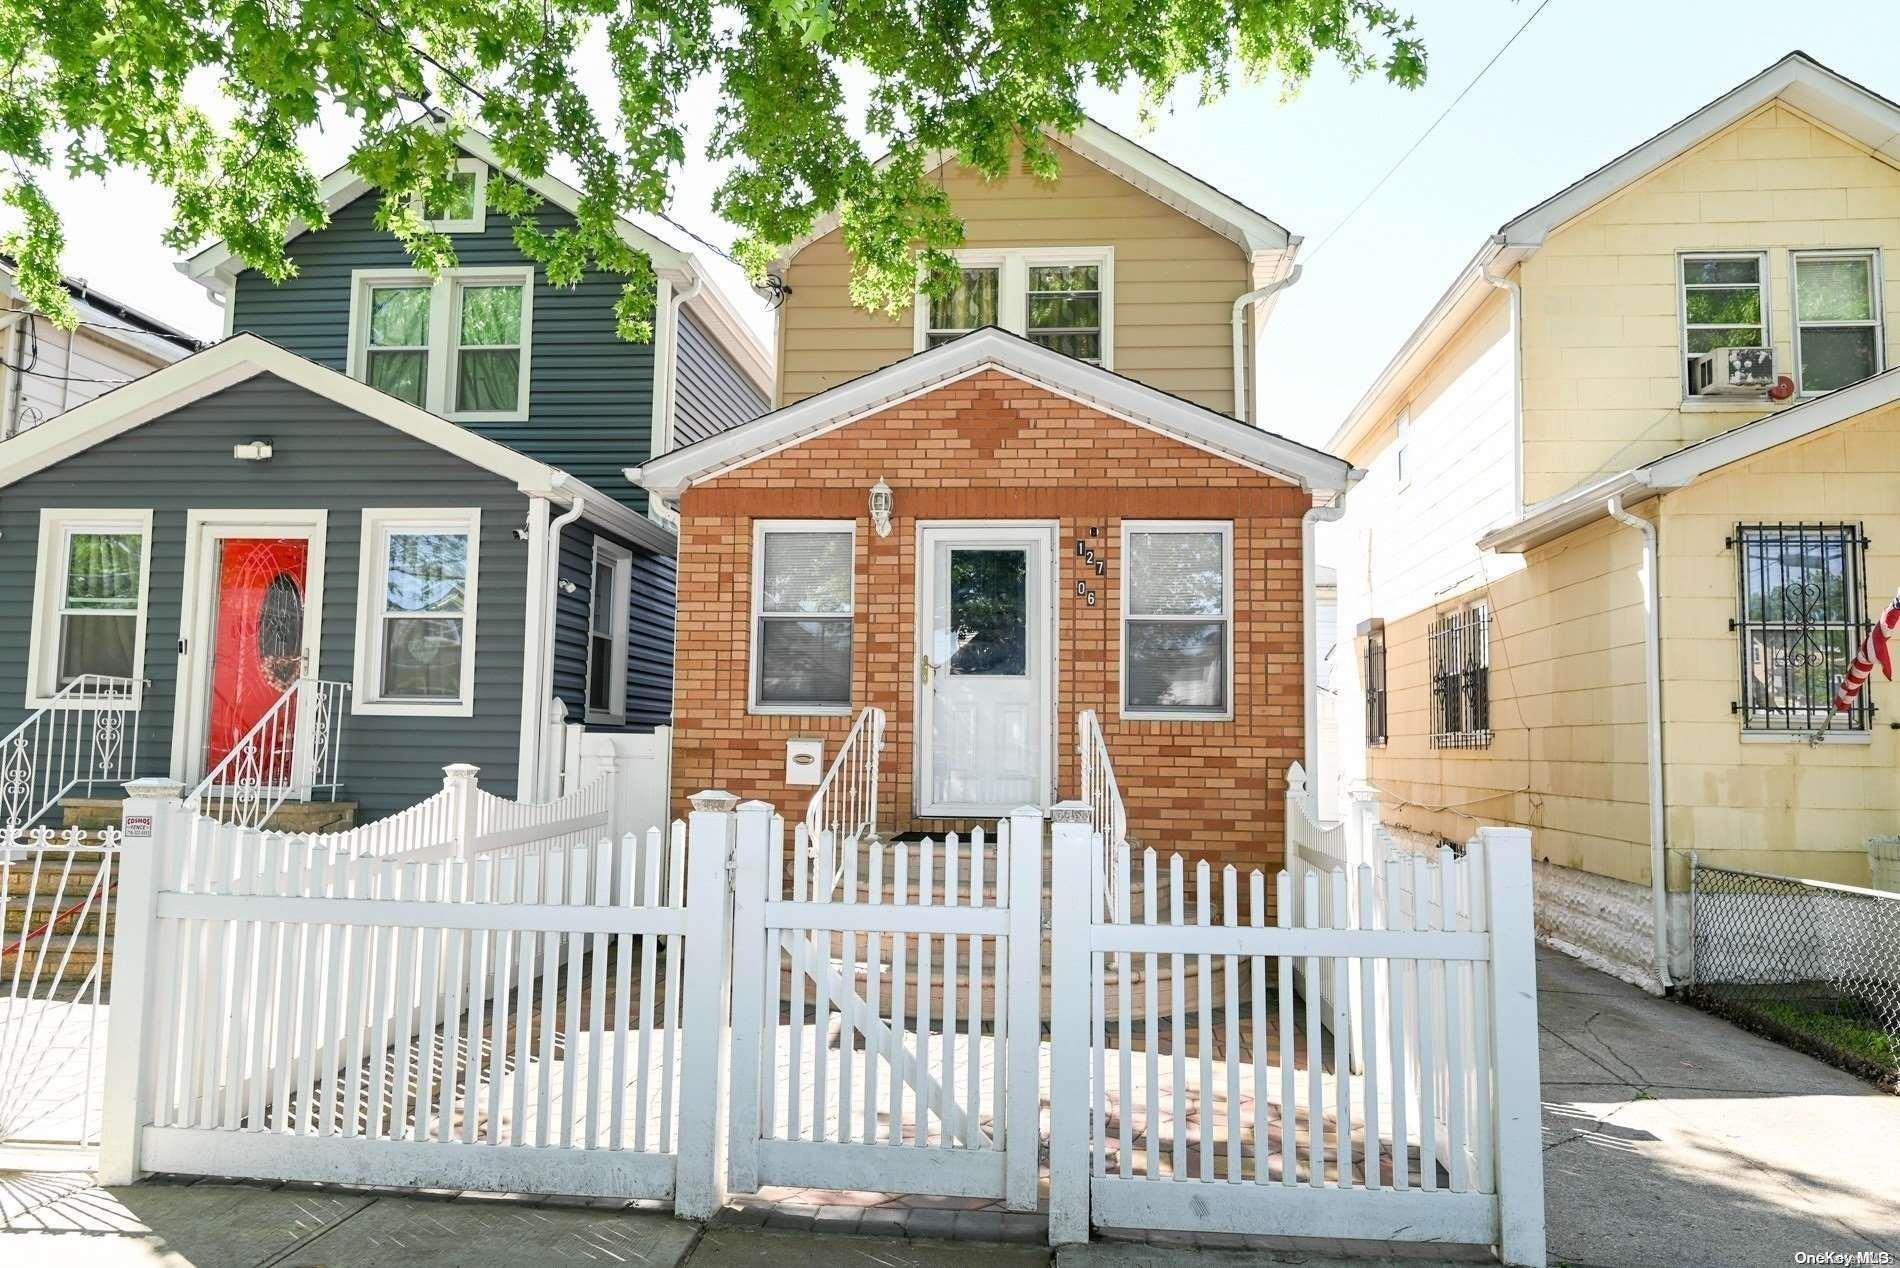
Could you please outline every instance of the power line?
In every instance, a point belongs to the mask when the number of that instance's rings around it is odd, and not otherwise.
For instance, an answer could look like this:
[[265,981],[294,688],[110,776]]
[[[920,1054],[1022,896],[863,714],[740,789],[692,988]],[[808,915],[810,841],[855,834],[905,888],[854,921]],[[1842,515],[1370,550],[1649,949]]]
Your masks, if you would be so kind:
[[1540,0],[1537,6],[1445,108],[1378,180],[1321,239],[1304,257],[1309,263],[1365,207],[1459,105],[1543,11],[1549,6],[1552,0]]

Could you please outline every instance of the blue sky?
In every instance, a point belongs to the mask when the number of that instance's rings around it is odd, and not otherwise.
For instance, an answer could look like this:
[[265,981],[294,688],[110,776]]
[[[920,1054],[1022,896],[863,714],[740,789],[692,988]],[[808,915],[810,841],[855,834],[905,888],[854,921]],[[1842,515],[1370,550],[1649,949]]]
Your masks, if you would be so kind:
[[[1095,94],[1087,104],[1099,118],[1306,237],[1304,279],[1282,298],[1270,327],[1264,425],[1307,441],[1322,441],[1484,238],[1506,219],[1695,109],[1796,47],[1888,96],[1900,97],[1900,41],[1893,38],[1892,5],[1871,0],[1790,6],[1750,0],[1662,3],[1657,0],[1555,0],[1376,196],[1316,255],[1312,250],[1459,92],[1537,4],[1533,0],[1397,0],[1415,14],[1432,59],[1427,86],[1410,93],[1369,78],[1354,83],[1327,66],[1290,102],[1271,84],[1245,86],[1211,107],[1185,99],[1150,132],[1139,128],[1134,94]],[[61,183],[55,192],[68,219],[67,270],[117,297],[208,338],[219,333],[219,316],[197,287],[178,276],[160,237],[168,212],[165,197],[135,175],[120,173],[99,182]],[[705,210],[718,174],[700,164],[681,180],[675,216],[719,243],[732,234]],[[313,137],[312,151],[325,167],[345,154],[346,134]],[[711,99],[702,93],[689,112],[703,118]]]

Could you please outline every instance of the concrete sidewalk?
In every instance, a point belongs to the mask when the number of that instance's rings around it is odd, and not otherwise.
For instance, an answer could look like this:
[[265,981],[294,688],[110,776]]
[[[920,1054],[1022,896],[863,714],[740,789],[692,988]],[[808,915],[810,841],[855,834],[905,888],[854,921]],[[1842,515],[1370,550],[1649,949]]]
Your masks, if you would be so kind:
[[[1900,1099],[1686,1006],[1653,998],[1551,952],[1539,958],[1550,1260],[1578,1265],[1786,1265],[1800,1252],[1900,1252]],[[890,1268],[960,1268],[973,1259],[1012,1268],[1050,1262],[1043,1247],[686,1224],[652,1205],[347,1191],[321,1187],[159,1182],[112,1190],[98,1188],[72,1155],[0,1159],[0,1264],[279,1265],[335,1268],[583,1262],[652,1265],[878,1265]],[[1105,1243],[1066,1249],[1055,1259],[1066,1267],[1146,1268],[1185,1263],[1426,1264],[1423,1258],[1351,1259],[1354,1246],[1324,1242],[1254,1253],[1194,1248],[1174,1233],[1145,1244]]]

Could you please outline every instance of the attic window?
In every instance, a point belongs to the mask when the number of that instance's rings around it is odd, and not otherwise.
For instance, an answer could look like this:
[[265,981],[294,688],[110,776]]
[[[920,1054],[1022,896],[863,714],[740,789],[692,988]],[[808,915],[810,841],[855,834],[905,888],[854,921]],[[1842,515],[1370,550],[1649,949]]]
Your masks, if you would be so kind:
[[482,233],[485,229],[486,164],[477,159],[465,158],[458,161],[455,172],[451,179],[451,196],[442,204],[425,203],[421,215],[427,227],[442,233]]

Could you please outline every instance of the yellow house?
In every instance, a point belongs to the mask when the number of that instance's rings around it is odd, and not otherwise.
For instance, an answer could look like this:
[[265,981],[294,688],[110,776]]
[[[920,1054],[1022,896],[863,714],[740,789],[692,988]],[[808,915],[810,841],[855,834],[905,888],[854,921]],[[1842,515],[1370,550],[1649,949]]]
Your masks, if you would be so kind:
[[1900,107],[1797,52],[1502,227],[1483,247],[1338,429],[1328,447],[1367,471],[1324,547],[1339,576],[1340,693],[1363,696],[1364,710],[1341,710],[1342,773],[1375,791],[1387,823],[1457,841],[1479,823],[1530,826],[1538,860],[1539,932],[1547,941],[1654,988],[1687,971],[1690,862],[1867,885],[1867,838],[1900,830],[1900,694],[1876,677],[1870,700],[1842,715],[1828,707],[1835,681],[1870,621],[1900,588],[1900,370],[1893,371],[1900,293],[1888,272],[1900,258]]

